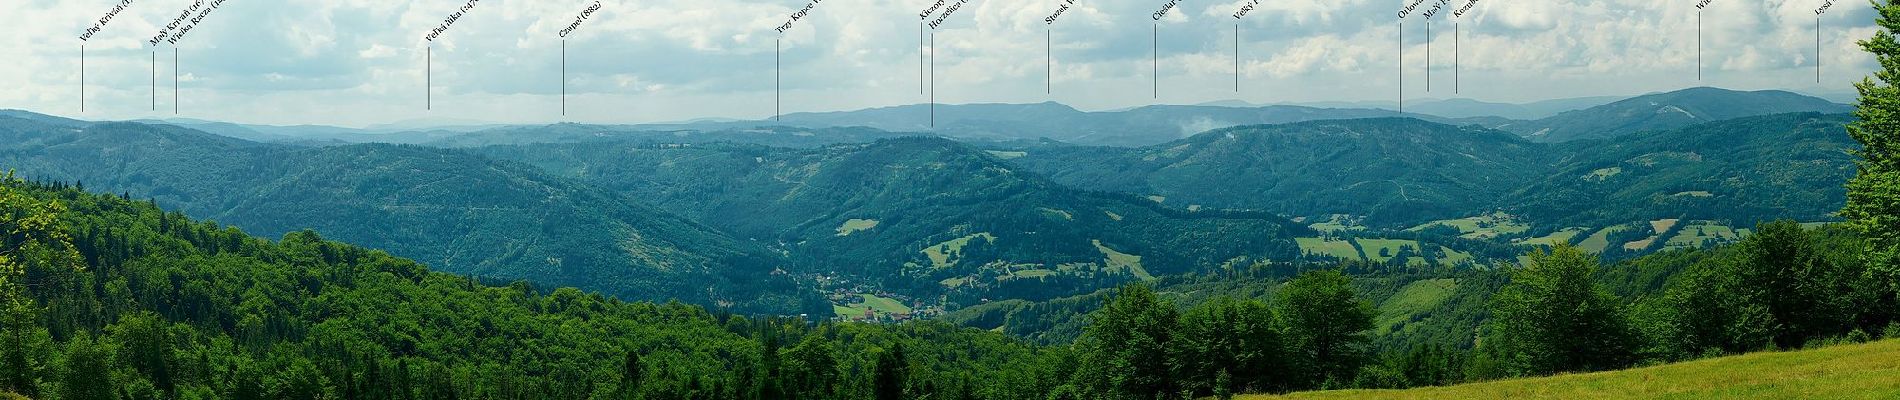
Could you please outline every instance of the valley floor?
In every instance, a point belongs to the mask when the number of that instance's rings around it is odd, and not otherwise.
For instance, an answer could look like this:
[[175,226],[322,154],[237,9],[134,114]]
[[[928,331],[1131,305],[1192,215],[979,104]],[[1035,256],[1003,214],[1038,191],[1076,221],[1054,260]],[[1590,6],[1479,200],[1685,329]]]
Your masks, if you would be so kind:
[[1875,343],[1836,346],[1813,350],[1758,353],[1618,371],[1508,380],[1439,387],[1398,390],[1351,390],[1296,393],[1282,396],[1258,395],[1239,397],[1254,400],[1287,399],[1671,399],[1887,399],[1900,398],[1900,340],[1887,340]]

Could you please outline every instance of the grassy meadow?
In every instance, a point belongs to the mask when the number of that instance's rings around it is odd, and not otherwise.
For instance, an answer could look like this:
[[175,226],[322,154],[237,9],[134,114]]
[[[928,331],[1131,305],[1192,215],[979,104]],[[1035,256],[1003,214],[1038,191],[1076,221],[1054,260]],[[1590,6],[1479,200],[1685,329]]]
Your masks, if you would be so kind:
[[1351,390],[1306,392],[1283,395],[1250,395],[1237,398],[1254,400],[1299,399],[1677,399],[1900,399],[1900,339],[1872,343],[1844,345],[1801,351],[1757,353],[1617,371],[1552,376],[1402,390]]

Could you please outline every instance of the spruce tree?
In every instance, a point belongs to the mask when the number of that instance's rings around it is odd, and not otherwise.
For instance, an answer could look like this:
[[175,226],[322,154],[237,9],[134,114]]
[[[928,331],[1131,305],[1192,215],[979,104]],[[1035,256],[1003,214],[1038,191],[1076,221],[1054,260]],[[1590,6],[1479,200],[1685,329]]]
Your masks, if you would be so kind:
[[1847,203],[1841,214],[1868,239],[1873,248],[1869,253],[1875,270],[1881,272],[1891,285],[1900,285],[1900,252],[1900,85],[1900,52],[1900,39],[1896,39],[1895,32],[1900,32],[1900,2],[1875,0],[1874,4],[1878,16],[1875,21],[1878,28],[1873,37],[1859,42],[1861,48],[1874,56],[1881,68],[1855,85],[1860,95],[1855,116],[1860,120],[1848,125],[1848,133],[1864,147],[1856,153],[1863,158],[1857,162],[1858,174],[1847,184]]

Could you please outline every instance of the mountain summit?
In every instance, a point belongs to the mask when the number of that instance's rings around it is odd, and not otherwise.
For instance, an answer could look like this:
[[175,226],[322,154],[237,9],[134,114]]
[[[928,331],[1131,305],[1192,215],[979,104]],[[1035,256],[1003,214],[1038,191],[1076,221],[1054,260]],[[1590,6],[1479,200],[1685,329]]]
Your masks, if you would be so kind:
[[1562,113],[1552,117],[1521,123],[1510,124],[1499,127],[1539,142],[1560,142],[1618,137],[1637,132],[1676,129],[1703,123],[1770,114],[1802,112],[1837,113],[1851,112],[1853,107],[1823,99],[1780,90],[1738,91],[1707,87],[1698,87],[1670,92],[1639,96],[1595,107]]

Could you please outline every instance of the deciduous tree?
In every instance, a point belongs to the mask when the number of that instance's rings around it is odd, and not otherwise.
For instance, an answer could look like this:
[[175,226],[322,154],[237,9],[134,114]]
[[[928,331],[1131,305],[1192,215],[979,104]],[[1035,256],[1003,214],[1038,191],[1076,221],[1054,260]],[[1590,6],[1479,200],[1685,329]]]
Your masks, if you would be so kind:
[[1279,390],[1285,386],[1285,357],[1282,353],[1283,346],[1272,310],[1266,304],[1253,300],[1237,300],[1227,297],[1218,297],[1193,307],[1181,315],[1173,349],[1175,375],[1179,383],[1198,395],[1255,391]]
[[1161,302],[1150,288],[1143,284],[1132,284],[1121,288],[1105,306],[1090,315],[1091,321],[1079,343],[1083,356],[1077,375],[1083,389],[1096,398],[1133,399],[1152,399],[1159,395],[1174,395],[1169,353],[1173,338],[1177,315],[1172,306]]
[[1559,245],[1547,251],[1539,250],[1530,253],[1530,262],[1512,273],[1512,280],[1493,300],[1491,326],[1492,337],[1484,344],[1494,346],[1506,373],[1514,375],[1539,375],[1572,371],[1595,371],[1625,367],[1632,363],[1637,342],[1619,299],[1596,283],[1598,259],[1570,245]]
[[1287,283],[1279,293],[1280,318],[1285,331],[1285,341],[1296,370],[1302,374],[1295,381],[1301,387],[1325,387],[1349,384],[1367,359],[1369,339],[1368,332],[1372,328],[1374,312],[1370,303],[1359,299],[1347,276],[1335,270],[1320,270],[1303,273]]

